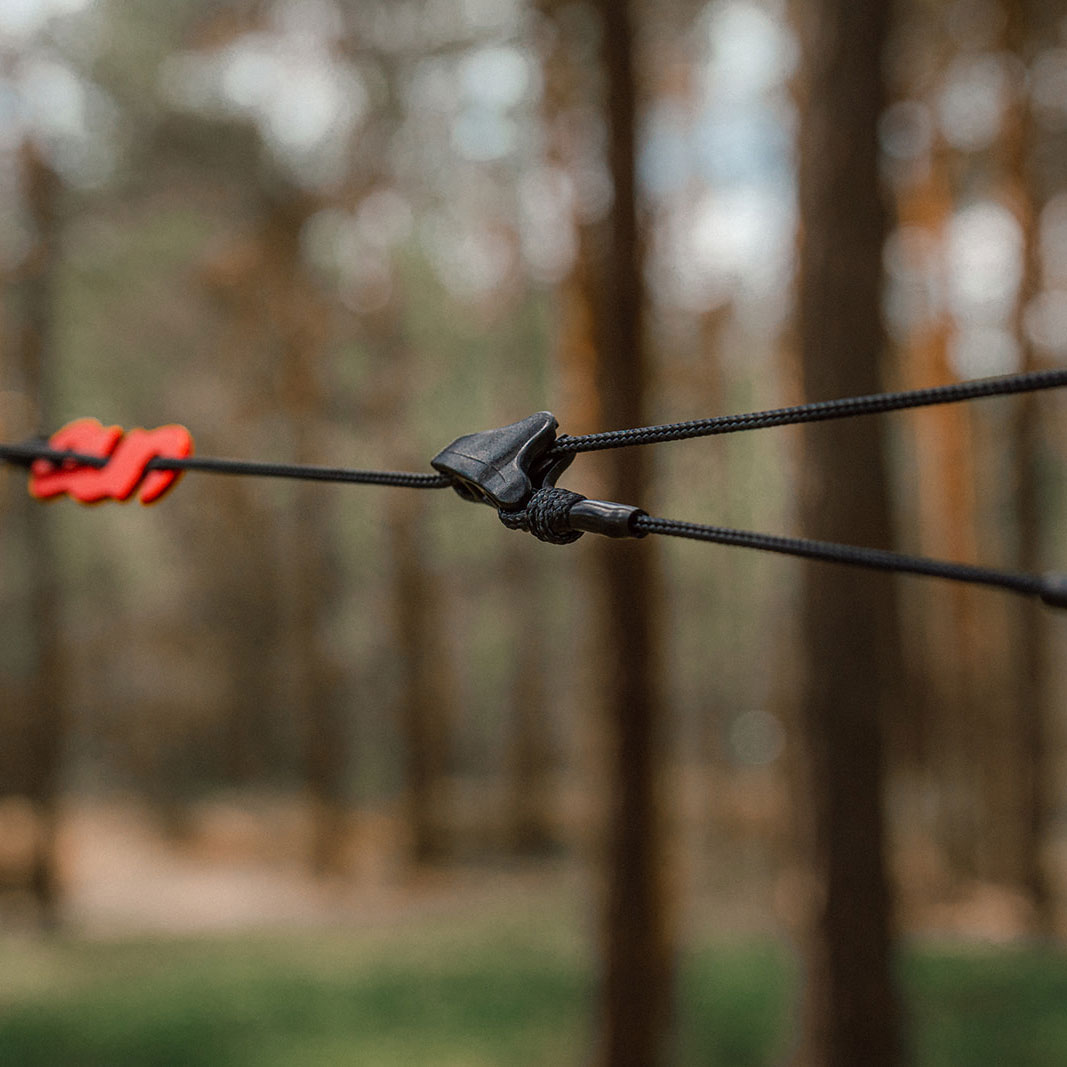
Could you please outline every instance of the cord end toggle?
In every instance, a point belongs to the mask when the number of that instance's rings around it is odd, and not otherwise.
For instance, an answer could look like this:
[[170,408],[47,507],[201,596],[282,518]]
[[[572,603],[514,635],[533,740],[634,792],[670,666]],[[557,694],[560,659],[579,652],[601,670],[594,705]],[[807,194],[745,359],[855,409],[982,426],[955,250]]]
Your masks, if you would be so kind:
[[1067,608],[1067,574],[1052,572],[1042,575],[1039,593],[1041,601],[1047,605],[1058,608]]
[[648,514],[638,507],[600,500],[583,499],[571,505],[567,517],[572,528],[584,532],[595,533],[615,538],[641,538],[646,536],[646,532],[634,530],[634,519]]

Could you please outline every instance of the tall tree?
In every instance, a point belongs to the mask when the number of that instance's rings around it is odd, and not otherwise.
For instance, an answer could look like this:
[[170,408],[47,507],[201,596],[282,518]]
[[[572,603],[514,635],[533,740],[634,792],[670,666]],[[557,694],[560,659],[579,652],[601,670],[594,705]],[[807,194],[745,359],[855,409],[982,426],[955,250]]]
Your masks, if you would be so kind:
[[[282,704],[278,650],[284,637],[275,516],[253,486],[239,481],[206,484],[211,503],[208,515],[197,520],[217,522],[217,537],[240,543],[242,551],[223,553],[224,566],[212,567],[207,559],[199,564],[196,572],[202,588],[203,620],[226,663],[225,731],[223,764],[235,783],[247,783],[270,775],[274,758],[272,744],[287,713]],[[264,254],[258,234],[244,234],[221,245],[201,265],[201,281],[219,310],[220,329],[211,349],[226,355],[218,360],[217,383],[222,394],[242,397],[228,421],[231,435],[251,437],[273,409],[270,372],[257,357],[263,346],[263,320],[258,272]]]
[[451,843],[445,803],[445,775],[451,763],[450,742],[456,707],[456,678],[444,641],[450,624],[439,581],[426,560],[426,525],[422,520],[417,493],[395,493],[389,503],[389,531],[393,571],[393,609],[395,617],[396,655],[400,668],[401,687],[399,715],[405,762],[405,801],[412,862],[419,865],[437,863],[448,857]]
[[[664,1062],[672,998],[672,936],[670,930],[660,792],[664,718],[659,689],[659,652],[654,605],[658,582],[656,559],[648,543],[606,541],[597,547],[605,602],[598,626],[604,634],[603,686],[609,745],[608,899],[605,918],[604,1031],[600,1060],[615,1067]],[[607,156],[614,190],[599,273],[596,325],[601,416],[605,426],[622,427],[647,423],[648,354],[645,339],[645,297],[635,169],[637,101],[633,5],[627,0],[600,0],[609,133]],[[607,492],[612,499],[633,503],[647,499],[650,468],[641,449],[610,454],[607,465]]]
[[[257,609],[269,617],[271,607],[286,611],[281,629],[271,617],[241,623],[250,634],[270,643],[285,630],[288,697],[303,744],[302,771],[313,813],[310,861],[316,873],[330,873],[343,862],[344,785],[349,765],[349,746],[343,706],[343,677],[329,651],[327,628],[336,604],[336,541],[328,494],[299,487],[293,491],[291,525],[286,532],[286,570],[291,584],[277,601],[259,582]],[[302,256],[301,229],[318,204],[314,198],[279,180],[272,189],[261,188],[254,233],[235,243],[227,311],[233,318],[233,332],[251,347],[273,355],[278,392],[270,400],[287,416],[295,462],[311,463],[320,460],[315,438],[326,408],[323,365],[328,315]],[[261,678],[235,702],[230,714],[241,716],[230,739],[241,740],[249,730],[263,729],[262,710],[247,700],[252,694],[265,699]],[[250,668],[247,643],[231,641],[235,670],[243,675]],[[259,560],[262,546],[253,537],[250,544]],[[242,617],[239,606],[230,611]]]
[[[560,423],[579,432],[601,426],[597,378],[598,354],[595,332],[596,276],[603,224],[580,206],[583,168],[588,174],[587,156],[593,151],[590,127],[599,117],[589,102],[598,98],[598,38],[589,7],[563,3],[559,0],[538,0],[537,7],[544,20],[545,32],[538,34],[542,66],[541,120],[544,130],[546,172],[552,176],[561,192],[571,189],[571,196],[561,199],[568,207],[557,225],[570,228],[573,239],[570,261],[562,277],[555,284],[553,296],[554,323],[551,364],[556,380]],[[583,740],[570,739],[575,751],[580,753],[586,781],[600,774],[603,725],[599,718],[582,725]],[[594,682],[590,674],[575,672],[568,680],[574,707],[589,706],[593,700],[588,690]],[[573,583],[582,583],[578,597],[593,604],[596,576],[579,561],[569,579]],[[589,626],[578,655],[585,662],[599,662],[603,635]],[[602,490],[586,480],[583,490],[594,496]],[[585,477],[600,475],[595,466],[586,469]]]
[[[290,592],[292,639],[291,648],[295,709],[304,729],[304,771],[314,813],[311,859],[313,869],[319,874],[337,873],[343,863],[345,787],[350,756],[341,672],[329,650],[327,630],[340,595],[335,578],[338,552],[329,496],[319,487],[301,485],[296,489],[292,503],[294,515],[288,554],[294,580]],[[296,463],[313,463],[319,458],[315,435],[327,407],[324,366],[326,307],[309,276],[301,251],[300,233],[315,204],[298,193],[288,193],[270,200],[264,225],[265,249],[272,262],[277,336],[280,342],[282,403],[290,421]]]
[[[807,567],[803,578],[802,643],[808,671],[799,707],[810,776],[813,864],[819,890],[808,952],[802,1061],[827,1067],[862,1063],[871,1067],[898,1063],[901,1045],[898,1000],[892,972],[892,922],[884,846],[882,721],[894,682],[895,617],[893,587],[886,577],[861,577],[848,569]],[[797,6],[804,59],[798,173],[801,226],[797,315],[804,389],[810,399],[877,392],[885,340],[881,321],[882,255],[887,223],[879,186],[877,126],[885,98],[881,73],[891,5],[821,0]],[[806,435],[800,507],[804,532],[812,538],[886,546],[892,535],[881,419],[864,419],[814,429]]]
[[[452,626],[447,592],[432,565],[424,502],[417,493],[396,492],[387,499],[392,609],[399,683],[398,726],[403,747],[404,801],[411,861],[415,866],[439,863],[448,858],[453,845],[446,802],[446,776],[452,764],[452,739],[457,716],[459,680],[446,640]],[[424,460],[414,434],[410,383],[417,378],[418,359],[407,332],[404,297],[396,285],[384,306],[363,317],[364,332],[383,368],[378,400],[382,421],[409,428],[408,435],[398,435],[394,452],[402,469],[417,469]]]
[[[1018,772],[1019,814],[1014,836],[1017,842],[1019,879],[1030,900],[1035,930],[1047,934],[1053,930],[1053,903],[1041,855],[1050,819],[1046,777],[1048,773],[1046,707],[1049,678],[1048,636],[1045,615],[1036,604],[1021,605],[1021,621],[1014,682],[1014,720],[1011,732],[1019,748]],[[1034,127],[1024,73],[1033,56],[1035,28],[1031,23],[1033,5],[1023,0],[1004,0],[1006,47],[1018,61],[1002,139],[1002,174],[1006,199],[1019,224],[1022,237],[1022,270],[1012,326],[1022,353],[1021,370],[1038,370],[1036,352],[1024,324],[1027,307],[1041,289],[1038,232],[1039,201],[1030,158],[1034,142]],[[1016,401],[1014,433],[1016,478],[1018,493],[1018,562],[1021,569],[1034,573],[1042,570],[1040,475],[1043,441],[1039,400],[1031,394]]]
[[[896,755],[923,757],[937,750],[935,774],[942,792],[937,831],[952,868],[958,874],[972,879],[979,870],[982,815],[986,809],[976,775],[989,733],[988,685],[982,685],[981,624],[982,598],[970,587],[955,585],[946,589],[932,587],[913,590],[922,599],[922,623],[919,649],[923,690],[905,711],[912,738],[912,754],[898,744]],[[919,458],[916,487],[919,544],[926,555],[947,559],[977,559],[978,522],[972,414],[965,404],[934,408],[910,424]],[[930,148],[898,182],[896,209],[900,226],[920,227],[940,249],[945,246],[953,212],[952,151],[942,136],[935,133]],[[952,313],[942,299],[934,297],[924,315],[917,317],[906,343],[902,369],[909,388],[927,388],[956,378],[949,355],[954,325]],[[947,266],[940,256],[936,291],[947,291]]]
[[[65,708],[66,666],[61,633],[61,598],[54,526],[42,508],[30,506],[23,516],[27,545],[29,633],[33,651],[32,677],[25,709],[29,791],[36,810],[37,830],[31,869],[31,888],[44,923],[53,926],[58,919],[59,889],[56,867],[57,802],[66,720]],[[18,346],[20,384],[35,405],[39,427],[46,432],[52,416],[55,375],[54,331],[56,275],[58,262],[60,178],[34,142],[27,139],[21,150],[22,189],[34,241],[22,269]]]
[[[452,740],[458,707],[458,676],[447,646],[450,626],[448,594],[431,566],[424,504],[417,494],[395,493],[387,500],[391,569],[392,608],[400,684],[398,724],[404,750],[404,803],[410,838],[409,860],[417,866],[447,860],[452,845],[445,802],[445,777],[452,764]],[[380,365],[375,412],[394,437],[396,462],[415,470],[425,462],[425,452],[414,429],[414,402],[410,384],[419,377],[419,360],[410,336],[408,296],[402,285],[400,262],[391,262],[393,279],[388,296],[377,309],[362,316],[363,334]],[[382,82],[382,100],[375,133],[383,150],[371,164],[362,164],[367,192],[376,186],[388,189],[395,176],[389,171],[387,145],[398,135],[404,120],[403,85],[404,62],[396,55],[382,52],[376,56]],[[360,34],[353,30],[351,40],[358,43]]]
[[547,712],[549,706],[546,670],[548,651],[542,609],[544,594],[538,580],[544,577],[537,558],[527,550],[525,542],[516,540],[509,545],[504,560],[504,576],[512,603],[534,606],[535,610],[516,612],[513,637],[514,665],[510,687],[511,709],[511,732],[508,760],[509,844],[516,855],[532,857],[545,854],[553,848],[554,839],[550,818],[549,774],[553,766]]

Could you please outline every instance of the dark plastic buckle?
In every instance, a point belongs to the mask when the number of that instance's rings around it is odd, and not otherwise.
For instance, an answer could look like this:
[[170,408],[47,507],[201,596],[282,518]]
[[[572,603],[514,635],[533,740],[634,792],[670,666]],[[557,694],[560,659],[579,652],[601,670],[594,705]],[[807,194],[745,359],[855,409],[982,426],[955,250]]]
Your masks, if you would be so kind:
[[[573,454],[548,456],[556,439],[557,420],[550,412],[539,412],[511,425],[460,437],[433,458],[432,467],[451,478],[454,490],[464,499],[488,504],[506,512],[513,512],[526,507],[536,490],[554,487],[557,478],[572,462]],[[576,502],[570,506],[567,516],[571,529],[614,537],[642,537],[645,533],[633,531],[634,518],[647,514],[641,508],[604,501],[588,500],[575,494]]]
[[573,455],[545,458],[556,439],[557,420],[550,412],[543,411],[507,426],[459,437],[430,461],[435,469],[449,476],[457,493],[466,500],[487,503],[499,509],[512,510],[523,507],[536,489],[552,485],[573,459]]

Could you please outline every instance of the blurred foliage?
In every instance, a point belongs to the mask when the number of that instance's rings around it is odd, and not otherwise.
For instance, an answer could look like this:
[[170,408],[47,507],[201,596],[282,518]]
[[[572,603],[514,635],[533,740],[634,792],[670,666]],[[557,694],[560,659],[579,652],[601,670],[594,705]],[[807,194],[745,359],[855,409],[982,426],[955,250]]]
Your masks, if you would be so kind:
[[[591,961],[574,949],[576,931],[545,912],[518,917],[513,912],[441,921],[421,917],[404,926],[277,938],[260,935],[193,941],[7,943],[0,985],[0,1046],[7,1061],[31,1067],[62,1062],[77,1067],[101,1065],[323,1065],[357,1061],[363,1065],[585,1063],[590,1040],[587,1013],[592,993]],[[1067,1054],[1062,1004],[1067,992],[1067,960],[1054,949],[930,946],[908,948],[902,967],[915,1067],[986,1067],[997,1064],[1055,1067]],[[675,1063],[751,1067],[778,1062],[788,1047],[789,1004],[795,965],[779,943],[714,943],[687,952],[682,968]]]

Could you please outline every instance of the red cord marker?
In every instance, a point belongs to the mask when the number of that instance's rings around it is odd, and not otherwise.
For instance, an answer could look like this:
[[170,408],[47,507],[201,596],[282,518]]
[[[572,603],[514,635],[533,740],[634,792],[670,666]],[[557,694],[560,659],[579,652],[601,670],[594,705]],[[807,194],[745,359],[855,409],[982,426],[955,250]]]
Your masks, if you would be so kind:
[[95,503],[107,500],[128,501],[140,488],[139,499],[143,505],[157,500],[171,488],[180,476],[180,471],[146,469],[154,458],[182,458],[193,454],[193,442],[189,431],[181,425],[168,425],[151,431],[138,428],[125,433],[118,426],[104,427],[97,419],[83,418],[70,423],[53,435],[49,443],[53,449],[107,458],[108,462],[102,467],[87,466],[68,461],[58,465],[42,458],[31,465],[30,494],[39,499],[48,499],[65,494],[83,503]]

